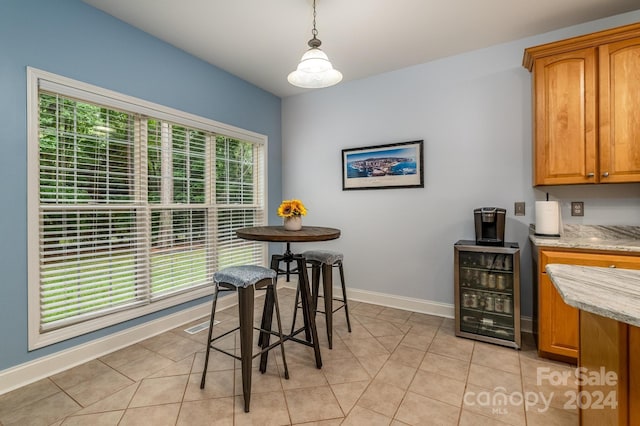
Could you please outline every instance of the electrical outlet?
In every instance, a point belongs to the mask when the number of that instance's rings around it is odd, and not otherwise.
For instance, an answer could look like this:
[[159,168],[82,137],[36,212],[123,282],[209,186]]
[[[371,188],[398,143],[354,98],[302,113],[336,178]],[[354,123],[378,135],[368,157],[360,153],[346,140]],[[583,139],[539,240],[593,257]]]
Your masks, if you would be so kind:
[[525,214],[525,202],[515,202],[514,213],[515,216],[524,216]]
[[571,216],[584,216],[584,203],[582,202],[571,202]]

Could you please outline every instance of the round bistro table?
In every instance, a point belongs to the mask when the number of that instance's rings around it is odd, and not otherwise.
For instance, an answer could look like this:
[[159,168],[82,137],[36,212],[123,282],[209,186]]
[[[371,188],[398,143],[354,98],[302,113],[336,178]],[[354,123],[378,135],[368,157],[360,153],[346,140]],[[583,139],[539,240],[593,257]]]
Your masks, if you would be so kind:
[[[283,261],[289,263],[295,262],[297,266],[298,281],[301,295],[304,326],[297,330],[293,330],[294,324],[290,335],[285,336],[285,340],[290,340],[310,346],[314,348],[317,369],[321,368],[322,364],[314,313],[305,258],[301,255],[292,253],[289,246],[293,242],[298,243],[324,241],[340,238],[341,231],[335,228],[312,226],[303,226],[301,230],[295,231],[286,230],[283,226],[259,226],[237,229],[236,233],[237,237],[248,240],[270,242],[283,242],[287,244],[285,253],[281,255],[273,255],[271,259],[271,268],[280,274],[279,264]],[[270,331],[273,313],[273,295],[268,291],[265,302],[261,329]],[[263,331],[260,336],[259,343],[263,348],[268,346],[271,333]],[[266,367],[268,352],[264,352],[261,357],[261,368]],[[304,330],[306,341],[294,337]]]

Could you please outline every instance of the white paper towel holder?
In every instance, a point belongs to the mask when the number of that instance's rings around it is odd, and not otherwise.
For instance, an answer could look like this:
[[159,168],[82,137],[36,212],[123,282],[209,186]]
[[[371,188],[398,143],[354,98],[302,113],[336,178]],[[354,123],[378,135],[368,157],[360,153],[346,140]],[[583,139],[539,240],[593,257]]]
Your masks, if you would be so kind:
[[[534,235],[538,237],[553,238],[559,238],[561,237],[560,233],[539,233],[534,231]],[[558,231],[559,231],[563,228],[562,219],[559,203],[558,205]],[[547,194],[546,201],[549,201],[548,192]]]

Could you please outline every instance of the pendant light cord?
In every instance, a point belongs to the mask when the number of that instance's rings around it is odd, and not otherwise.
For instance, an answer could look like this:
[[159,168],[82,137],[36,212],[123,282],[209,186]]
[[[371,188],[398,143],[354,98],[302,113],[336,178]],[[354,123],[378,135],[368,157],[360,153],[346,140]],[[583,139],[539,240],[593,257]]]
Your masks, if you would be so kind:
[[316,0],[313,0],[313,27],[312,32],[313,38],[317,38],[316,37],[318,33],[316,27]]

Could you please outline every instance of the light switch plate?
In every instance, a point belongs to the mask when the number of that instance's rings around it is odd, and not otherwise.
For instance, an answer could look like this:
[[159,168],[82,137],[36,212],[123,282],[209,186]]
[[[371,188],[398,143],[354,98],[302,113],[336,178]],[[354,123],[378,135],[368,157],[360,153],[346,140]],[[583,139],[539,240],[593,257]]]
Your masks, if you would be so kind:
[[571,216],[584,216],[584,203],[582,202],[571,202]]
[[525,216],[525,202],[515,202],[514,211],[514,215],[517,216]]

